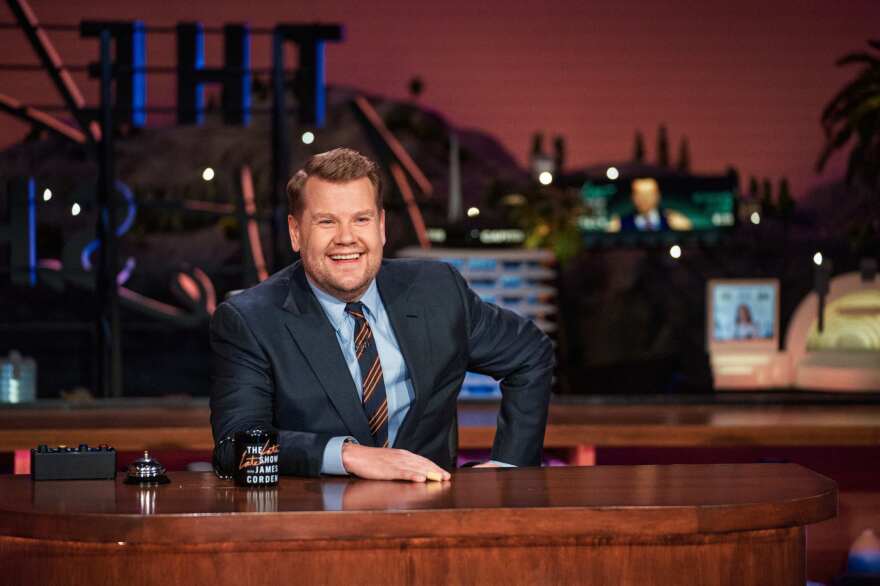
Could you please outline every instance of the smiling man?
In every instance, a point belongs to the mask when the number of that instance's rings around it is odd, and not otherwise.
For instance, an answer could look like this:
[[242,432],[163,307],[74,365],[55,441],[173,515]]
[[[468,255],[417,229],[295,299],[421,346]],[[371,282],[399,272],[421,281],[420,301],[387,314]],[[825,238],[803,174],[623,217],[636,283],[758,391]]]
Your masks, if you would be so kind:
[[215,466],[224,473],[231,473],[234,449],[230,440],[235,432],[260,427],[279,431],[281,474],[350,474],[366,478],[421,481],[449,479],[457,454],[456,401],[466,370],[483,373],[501,379],[502,400],[491,460],[487,466],[540,464],[553,364],[552,344],[530,321],[480,300],[455,270],[443,262],[383,259],[385,224],[380,173],[375,163],[351,149],[337,149],[313,156],[288,184],[289,228],[292,246],[302,259],[219,306],[211,323],[211,341],[215,356],[211,417],[215,441]]

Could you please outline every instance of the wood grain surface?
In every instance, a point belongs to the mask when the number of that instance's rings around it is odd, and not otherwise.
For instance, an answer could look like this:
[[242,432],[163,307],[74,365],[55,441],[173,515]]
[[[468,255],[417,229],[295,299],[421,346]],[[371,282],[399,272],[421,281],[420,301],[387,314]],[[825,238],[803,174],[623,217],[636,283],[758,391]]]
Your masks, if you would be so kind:
[[0,562],[6,584],[184,583],[269,584],[288,574],[295,583],[426,584],[673,584],[804,584],[804,526],[834,517],[838,503],[835,483],[796,464],[742,464],[730,465],[620,466],[458,470],[451,482],[420,484],[339,478],[284,478],[276,489],[241,489],[210,474],[176,472],[168,485],[144,489],[113,481],[34,482],[23,476],[0,476]]
[[797,527],[829,519],[837,512],[835,483],[796,464],[736,464],[730,465],[622,466],[502,469],[467,469],[454,472],[452,481],[440,483],[387,482],[340,478],[309,479],[285,477],[277,489],[257,490],[240,488],[209,473],[175,472],[169,485],[146,489],[123,484],[121,477],[114,481],[80,481],[32,482],[28,476],[0,476],[0,534],[17,537],[107,542],[172,543],[360,538],[366,535],[387,538],[469,538],[528,535],[552,538],[593,535],[641,538]]
[[637,544],[571,538],[549,542],[533,539],[482,544],[464,540],[334,540],[312,548],[297,542],[267,542],[251,546],[239,543],[169,546],[21,540],[17,538],[0,538],[0,561],[3,565],[3,583],[8,586],[47,584],[62,586],[92,586],[96,584],[153,585],[188,584],[222,586],[293,584],[299,586],[318,584],[349,585],[515,585],[714,586],[803,586],[804,582],[803,528],[727,534],[724,539],[696,536],[686,540]]

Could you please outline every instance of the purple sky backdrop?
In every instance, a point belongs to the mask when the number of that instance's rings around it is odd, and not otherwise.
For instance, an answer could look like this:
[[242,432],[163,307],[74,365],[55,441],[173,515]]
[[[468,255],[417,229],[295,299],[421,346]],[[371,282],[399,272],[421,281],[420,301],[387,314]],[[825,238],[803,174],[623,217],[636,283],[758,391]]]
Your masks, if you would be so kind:
[[[846,52],[864,48],[867,38],[880,38],[880,3],[876,0],[819,1],[813,0],[682,1],[650,2],[632,0],[533,2],[503,0],[428,2],[396,1],[367,3],[344,0],[297,2],[244,2],[228,0],[194,0],[176,3],[146,3],[127,0],[33,0],[32,5],[42,23],[77,23],[83,19],[141,19],[148,25],[173,25],[179,21],[198,20],[207,25],[246,21],[255,26],[270,26],[278,22],[337,22],[346,26],[345,42],[327,45],[327,81],[394,98],[406,98],[408,81],[417,74],[426,81],[422,104],[445,115],[454,125],[481,129],[495,136],[523,163],[534,131],[566,137],[571,167],[630,158],[635,130],[645,132],[649,160],[654,157],[656,126],[666,123],[674,159],[681,136],[689,138],[693,169],[698,172],[722,172],[729,164],[738,167],[743,177],[789,177],[795,195],[842,172],[844,157],[838,157],[820,178],[812,169],[823,141],[818,119],[823,106],[855,71],[835,67],[834,61]],[[45,75],[0,72],[0,92],[34,104],[61,103]],[[83,63],[97,59],[97,41],[69,33],[50,33],[66,62]],[[37,62],[34,55],[18,30],[0,31],[3,63]],[[174,64],[174,36],[148,36],[148,62],[153,65]],[[147,82],[151,106],[174,105],[174,76],[153,76]],[[0,116],[0,149],[20,139],[28,128],[8,116]],[[269,66],[269,37],[254,37],[252,47],[254,66]],[[220,64],[220,37],[208,37],[208,65]],[[77,73],[75,77],[93,104],[98,84]],[[13,17],[3,2],[0,19],[8,23]]]

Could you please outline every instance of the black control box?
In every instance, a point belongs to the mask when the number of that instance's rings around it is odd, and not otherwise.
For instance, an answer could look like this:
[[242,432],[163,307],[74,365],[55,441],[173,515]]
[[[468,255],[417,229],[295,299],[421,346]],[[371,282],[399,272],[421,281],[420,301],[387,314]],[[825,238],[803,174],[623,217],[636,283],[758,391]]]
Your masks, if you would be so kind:
[[115,449],[106,445],[91,447],[85,444],[81,444],[77,448],[61,446],[51,448],[46,445],[41,445],[31,451],[31,475],[33,480],[86,480],[115,479],[116,473],[116,453]]

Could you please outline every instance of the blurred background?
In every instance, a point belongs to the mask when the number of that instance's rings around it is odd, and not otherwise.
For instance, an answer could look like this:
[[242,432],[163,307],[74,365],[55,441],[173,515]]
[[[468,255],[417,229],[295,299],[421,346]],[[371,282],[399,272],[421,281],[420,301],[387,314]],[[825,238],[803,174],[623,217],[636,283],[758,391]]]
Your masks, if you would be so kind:
[[[0,7],[0,410],[9,429],[19,429],[0,463],[20,472],[31,430],[142,424],[137,409],[170,409],[193,414],[170,424],[193,430],[198,441],[166,440],[167,460],[186,466],[204,448],[211,365],[207,325],[218,303],[294,261],[287,236],[284,184],[309,156],[341,145],[356,148],[379,161],[385,174],[389,257],[432,257],[454,264],[483,298],[534,319],[556,342],[558,364],[550,422],[573,422],[595,434],[582,441],[549,443],[548,462],[577,464],[792,460],[829,474],[853,495],[843,515],[814,540],[810,577],[827,581],[844,574],[848,544],[880,518],[880,479],[864,466],[880,456],[880,132],[880,5],[873,0],[744,2],[404,2],[191,2],[157,6],[128,1],[9,1]],[[462,393],[462,428],[492,424],[499,393],[495,380],[469,374]],[[708,435],[669,443],[596,430],[609,421],[627,431],[655,425],[660,435],[699,427]]]

